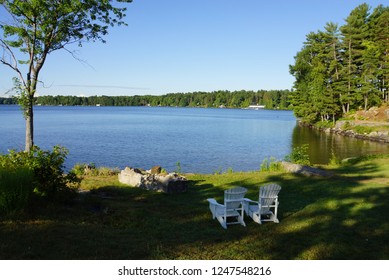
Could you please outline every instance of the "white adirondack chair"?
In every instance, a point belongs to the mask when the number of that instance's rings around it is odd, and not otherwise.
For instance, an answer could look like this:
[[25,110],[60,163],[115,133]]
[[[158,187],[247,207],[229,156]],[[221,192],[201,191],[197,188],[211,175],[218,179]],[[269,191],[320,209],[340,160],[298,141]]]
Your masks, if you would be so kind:
[[277,217],[277,212],[279,203],[278,198],[278,194],[281,189],[280,185],[274,184],[269,184],[260,187],[259,192],[259,197],[258,201],[254,201],[247,198],[245,198],[243,204],[246,215],[250,216],[254,221],[260,224],[264,221],[271,221],[276,223],[280,223]]
[[227,229],[227,225],[234,224],[240,224],[246,226],[244,221],[244,217],[243,200],[246,193],[248,189],[241,187],[235,187],[224,192],[224,204],[219,204],[214,198],[207,199],[209,203],[209,207],[212,214],[213,219],[216,218],[224,229]]

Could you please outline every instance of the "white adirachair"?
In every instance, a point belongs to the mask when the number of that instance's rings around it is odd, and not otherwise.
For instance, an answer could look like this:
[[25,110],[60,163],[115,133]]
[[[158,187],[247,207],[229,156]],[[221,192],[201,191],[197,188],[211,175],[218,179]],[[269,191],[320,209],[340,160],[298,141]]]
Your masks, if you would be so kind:
[[254,201],[247,198],[245,198],[243,204],[246,215],[250,216],[255,222],[260,224],[264,221],[271,221],[276,223],[280,222],[277,217],[277,212],[279,203],[278,198],[278,194],[282,188],[277,184],[269,184],[260,187],[259,192],[259,197],[258,201]]
[[215,199],[211,198],[207,199],[209,203],[209,207],[212,214],[213,219],[216,218],[224,229],[227,229],[227,225],[234,224],[240,224],[246,227],[244,220],[244,216],[243,201],[244,197],[247,192],[247,189],[242,187],[236,187],[229,189],[224,192],[224,204],[219,204]]

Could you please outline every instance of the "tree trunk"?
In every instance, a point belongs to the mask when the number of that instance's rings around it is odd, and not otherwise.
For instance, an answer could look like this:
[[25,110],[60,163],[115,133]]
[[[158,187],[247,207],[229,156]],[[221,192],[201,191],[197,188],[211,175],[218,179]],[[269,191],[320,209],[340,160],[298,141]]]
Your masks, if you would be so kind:
[[25,109],[24,108],[25,112],[26,126],[26,130],[25,137],[26,135],[25,142],[25,150],[26,152],[30,152],[34,144],[33,140],[34,138],[34,132],[33,113],[33,100],[29,98],[28,103]]

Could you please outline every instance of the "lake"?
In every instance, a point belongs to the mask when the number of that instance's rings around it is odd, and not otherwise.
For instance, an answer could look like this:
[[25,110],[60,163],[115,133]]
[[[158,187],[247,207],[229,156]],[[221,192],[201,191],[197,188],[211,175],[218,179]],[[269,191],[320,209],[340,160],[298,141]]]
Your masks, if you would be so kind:
[[[271,157],[282,159],[291,152],[292,148],[304,144],[309,144],[309,152],[312,163],[327,163],[333,152],[339,158],[378,153],[389,153],[389,145],[321,133],[307,128],[299,127],[292,111],[188,108],[156,107],[75,107],[35,106],[35,143],[43,149],[50,149],[55,145],[61,145],[70,150],[66,164],[67,170],[77,163],[93,163],[97,166],[117,167],[122,169],[126,166],[148,169],[155,165],[160,165],[169,171],[175,171],[180,164],[182,172],[204,173],[223,172],[229,169],[236,171],[258,170],[263,160]],[[15,105],[0,105],[0,153],[5,153],[10,149],[23,150],[25,125],[21,110]]]

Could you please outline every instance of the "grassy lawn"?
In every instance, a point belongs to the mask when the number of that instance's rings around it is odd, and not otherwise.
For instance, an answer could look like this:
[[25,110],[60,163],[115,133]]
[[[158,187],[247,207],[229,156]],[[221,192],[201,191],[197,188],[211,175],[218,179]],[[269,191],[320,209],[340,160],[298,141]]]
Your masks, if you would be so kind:
[[[389,259],[389,155],[339,167],[326,167],[336,174],[330,178],[309,177],[281,172],[253,172],[212,175],[188,175],[190,187],[187,193],[172,195],[147,191],[122,185],[117,180],[117,176],[85,177],[81,188],[91,191],[80,194],[76,201],[67,205],[50,205],[20,217],[0,217],[0,259],[210,259]],[[259,186],[271,182],[281,184],[279,215],[280,224],[270,223],[259,225],[245,217],[247,226],[232,225],[225,231],[216,220],[212,220],[206,199],[212,197],[222,203],[224,190],[233,186],[245,186],[248,190],[247,198],[257,199]]]

